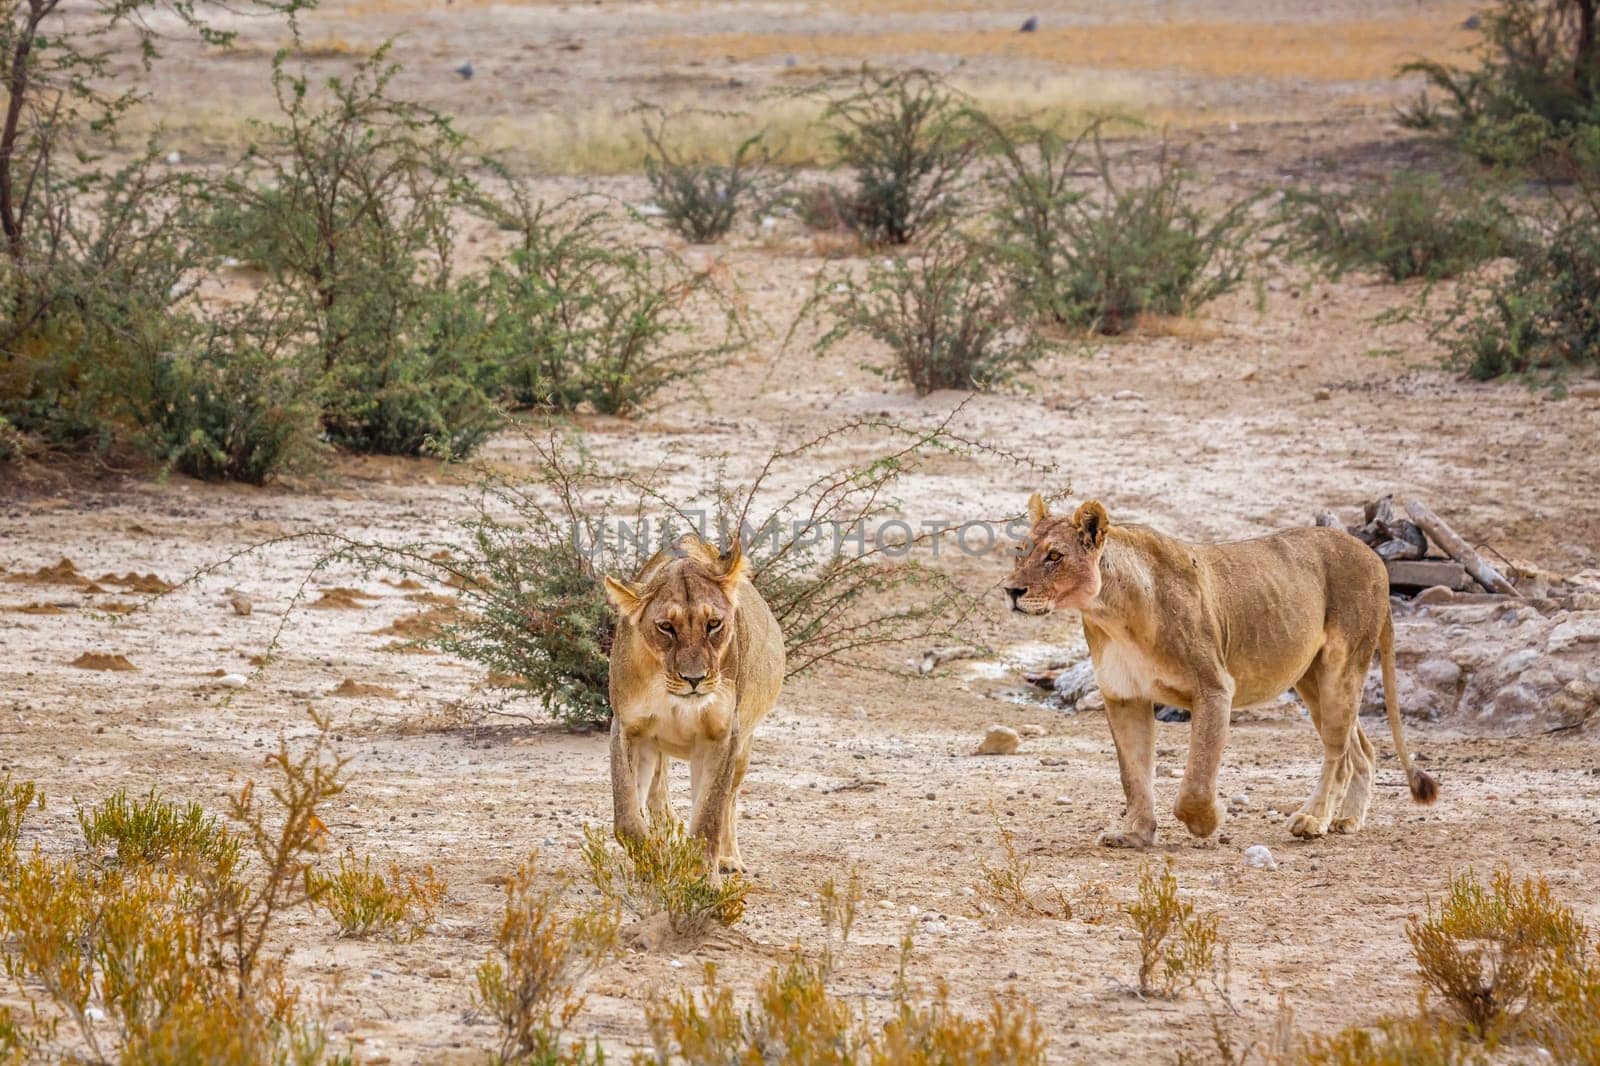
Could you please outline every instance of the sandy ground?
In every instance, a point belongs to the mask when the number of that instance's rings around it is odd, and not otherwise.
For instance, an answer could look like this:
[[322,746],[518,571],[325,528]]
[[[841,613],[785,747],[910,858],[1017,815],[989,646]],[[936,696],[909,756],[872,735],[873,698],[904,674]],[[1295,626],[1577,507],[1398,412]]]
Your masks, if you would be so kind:
[[[117,622],[97,612],[138,597],[6,581],[69,556],[83,574],[153,572],[171,582],[252,542],[315,528],[399,540],[446,534],[472,498],[455,473],[423,461],[346,460],[316,482],[256,490],[99,471],[34,469],[0,487],[0,771],[38,781],[53,800],[34,833],[44,848],[66,848],[77,832],[72,810],[124,787],[221,806],[281,736],[305,738],[310,706],[332,715],[355,783],[333,806],[332,845],[407,864],[433,863],[451,887],[436,930],[408,946],[338,940],[322,916],[296,919],[294,967],[365,1062],[469,1061],[493,1044],[493,1030],[469,1012],[473,970],[488,949],[504,874],[533,848],[552,869],[576,873],[581,827],[610,819],[604,738],[462,712],[482,673],[445,657],[396,653],[382,628],[420,607],[383,578],[334,569],[312,576],[311,589],[357,584],[374,598],[350,610],[297,609],[282,627],[280,657],[240,691],[218,688],[216,673],[250,673],[310,570],[305,548],[252,555]],[[1119,818],[1122,802],[1104,719],[1013,701],[958,662],[927,677],[824,669],[794,680],[761,731],[744,798],[743,849],[754,870],[749,914],[735,932],[694,951],[626,954],[597,973],[577,1029],[620,1051],[645,1040],[641,1004],[694,979],[708,960],[742,993],[795,945],[819,946],[818,887],[859,867],[868,903],[835,985],[873,1010],[887,1004],[901,933],[916,929],[915,977],[947,979],[956,1004],[981,1011],[992,990],[1026,996],[1036,1007],[1056,1061],[1165,1061],[1209,1032],[1200,1000],[1142,1001],[1131,992],[1138,955],[1125,920],[1092,900],[1129,901],[1142,856],[1096,849],[1093,835]],[[1559,573],[1600,566],[1600,401],[1457,379],[1415,325],[1375,326],[1373,317],[1417,294],[1360,277],[1329,284],[1289,278],[1223,299],[1199,317],[1053,355],[1009,393],[974,397],[959,418],[970,434],[1059,466],[1048,478],[991,459],[940,460],[903,487],[905,515],[917,521],[1015,513],[1036,486],[1102,498],[1113,515],[1200,540],[1255,535],[1392,491],[1425,499],[1477,542]],[[1240,1034],[1264,1034],[1282,996],[1307,1030],[1324,1030],[1412,1007],[1416,990],[1402,927],[1460,869],[1543,872],[1589,921],[1599,921],[1600,783],[1591,736],[1484,736],[1413,721],[1410,743],[1444,787],[1436,808],[1410,805],[1381,725],[1368,724],[1383,758],[1370,826],[1357,837],[1291,842],[1282,817],[1311,791],[1319,750],[1309,725],[1288,709],[1248,716],[1235,727],[1220,789],[1251,798],[1214,840],[1197,845],[1169,818],[1153,854],[1171,857],[1186,895],[1224,918]],[[951,393],[918,400],[862,368],[884,357],[864,342],[812,356],[804,330],[787,352],[776,341],[824,265],[797,232],[773,244],[746,237],[689,256],[721,259],[772,331],[695,390],[679,390],[639,422],[589,421],[588,445],[606,460],[664,470],[688,489],[709,461],[869,413],[928,424],[963,399]],[[1347,180],[1388,170],[1421,151],[1380,119],[1325,119],[1211,131],[1195,148],[1206,186],[1229,195],[1321,175]],[[971,894],[983,864],[999,862],[996,816],[1013,831],[1040,888],[1057,887],[1080,906],[1073,920],[981,915]],[[467,8],[449,20],[462,34],[500,18],[553,19],[592,42],[620,18],[635,33],[683,32],[684,8],[605,4]],[[972,637],[1014,659],[1020,646],[1073,644],[1075,621],[1009,618],[996,591]],[[969,754],[989,722],[1042,727],[1014,757]],[[1187,741],[1187,726],[1160,726],[1158,791],[1170,803]],[[697,5],[721,29],[748,27],[807,5]],[[942,562],[976,588],[999,581],[1007,566],[999,555]],[[68,665],[83,652],[126,655],[135,672],[91,672]],[[326,31],[378,38],[384,25],[340,19],[331,5]],[[1260,842],[1277,854],[1277,871],[1245,870],[1240,852]],[[505,469],[529,460],[511,434],[486,452]],[[332,696],[344,679],[390,688],[393,698]],[[647,198],[642,181],[620,177],[603,186],[631,203]],[[251,596],[255,612],[242,618],[227,604],[229,588]],[[1253,5],[1209,5],[1214,18],[1242,17]],[[528,81],[557,100],[559,76]],[[959,7],[927,18],[986,18]],[[551,180],[552,196],[585,183]]]

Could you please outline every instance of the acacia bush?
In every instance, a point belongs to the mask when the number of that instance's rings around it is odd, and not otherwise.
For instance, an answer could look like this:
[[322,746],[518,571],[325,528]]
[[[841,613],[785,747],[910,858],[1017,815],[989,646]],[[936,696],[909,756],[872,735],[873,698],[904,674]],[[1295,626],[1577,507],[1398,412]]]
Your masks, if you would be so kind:
[[[663,388],[693,378],[747,337],[747,322],[738,303],[711,272],[693,270],[677,256],[620,235],[604,210],[574,201],[549,205],[532,197],[524,185],[506,177],[503,195],[479,198],[477,207],[513,236],[511,250],[491,263],[479,297],[487,319],[504,398],[514,407],[629,415],[644,409]],[[703,340],[701,314],[721,323],[721,331]]]
[[1003,262],[985,245],[949,231],[923,245],[915,253],[869,263],[862,279],[849,274],[821,280],[821,302],[830,310],[834,324],[821,340],[818,349],[825,350],[850,334],[863,334],[888,346],[895,360],[886,376],[907,381],[920,396],[941,389],[991,389],[1003,384],[1041,355],[1045,347],[1030,326],[1031,307],[1019,289],[1006,282]]
[[1433,332],[1446,343],[1450,359],[1474,378],[1489,379],[1516,374],[1560,382],[1567,375],[1600,366],[1600,183],[1582,182],[1565,192],[1552,193],[1543,210],[1524,226],[1524,236],[1513,251],[1511,269],[1461,288],[1454,303],[1433,318]]
[[1589,167],[1573,155],[1600,132],[1600,51],[1595,34],[1596,0],[1498,0],[1478,15],[1481,40],[1474,62],[1462,66],[1419,60],[1402,66],[1401,72],[1421,74],[1429,87],[1401,115],[1402,120],[1415,128],[1438,131],[1467,152],[1487,163],[1537,167],[1563,173]]
[[766,158],[763,149],[764,134],[756,133],[740,142],[723,163],[692,157],[673,144],[669,135],[667,115],[659,114],[644,122],[644,137],[649,148],[644,161],[646,178],[667,224],[683,238],[694,243],[710,243],[728,235],[739,215],[763,191]]
[[[984,126],[994,159],[991,184],[999,191],[993,214],[996,248],[1010,269],[1013,284],[1043,318],[1105,335],[1129,330],[1141,314],[1184,315],[1241,285],[1252,260],[1249,246],[1261,228],[1251,211],[1259,197],[1247,196],[1215,211],[1199,206],[1180,153],[1164,140],[1151,169],[1128,173],[1113,165],[1097,123],[1082,137],[1067,139],[1051,128],[1025,125],[1013,128],[991,121]],[[1077,175],[1087,168],[1094,176],[1086,189],[1076,185]]]
[[857,186],[844,220],[865,243],[873,245],[905,244],[934,223],[950,219],[957,210],[967,182],[967,169],[982,145],[968,99],[935,74],[921,69],[881,74],[866,69],[847,83],[823,88],[828,100],[821,117],[827,125],[836,156],[853,175]]
[[279,55],[272,76],[282,120],[256,124],[250,155],[214,192],[213,242],[218,252],[251,259],[294,306],[308,336],[305,355],[315,372],[324,428],[332,441],[359,451],[416,455],[432,445],[453,454],[468,454],[500,425],[500,413],[494,399],[496,369],[465,329],[477,321],[452,271],[455,213],[471,200],[463,161],[464,139],[444,116],[391,93],[398,67],[387,59],[387,45],[317,92],[304,75],[290,74]]
[[1400,170],[1376,182],[1341,193],[1316,190],[1288,193],[1281,210],[1287,231],[1283,243],[1290,254],[1310,261],[1334,278],[1354,269],[1374,269],[1393,281],[1421,278],[1439,280],[1459,275],[1487,260],[1514,253],[1518,240],[1518,219],[1501,200],[1481,189],[1453,189],[1435,174]]

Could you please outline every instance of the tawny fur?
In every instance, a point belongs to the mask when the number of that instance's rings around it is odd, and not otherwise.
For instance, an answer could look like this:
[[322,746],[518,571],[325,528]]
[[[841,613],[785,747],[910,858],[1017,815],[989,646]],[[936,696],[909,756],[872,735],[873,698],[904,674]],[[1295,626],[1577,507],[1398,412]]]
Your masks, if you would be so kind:
[[[784,642],[777,620],[747,577],[738,545],[725,556],[697,537],[687,537],[650,559],[631,582],[606,578],[606,591],[620,618],[610,658],[609,689],[612,712],[610,756],[615,828],[619,834],[642,836],[650,819],[668,816],[668,757],[684,758],[690,763],[692,799],[690,831],[704,839],[719,871],[743,871],[737,836],[737,795],[747,770],[755,727],[776,703],[784,676]],[[684,679],[704,676],[696,687]]]
[[1031,533],[1025,554],[1005,585],[1015,610],[1033,614],[1078,608],[1114,739],[1127,806],[1123,825],[1100,835],[1106,846],[1144,847],[1155,839],[1153,702],[1191,709],[1192,729],[1187,763],[1173,812],[1195,836],[1208,837],[1221,823],[1215,788],[1233,708],[1272,699],[1292,687],[1302,696],[1324,747],[1322,773],[1313,794],[1289,822],[1290,833],[1306,838],[1361,829],[1371,802],[1375,753],[1358,720],[1360,696],[1374,654],[1380,654],[1388,718],[1398,759],[1417,802],[1430,803],[1438,794],[1435,779],[1413,767],[1406,747],[1395,688],[1393,641],[1386,570],[1371,549],[1343,531],[1311,526],[1250,540],[1216,544],[1190,544],[1141,526],[1113,525],[1100,502],[1087,501],[1070,517],[1052,516],[1037,493],[1028,501]]

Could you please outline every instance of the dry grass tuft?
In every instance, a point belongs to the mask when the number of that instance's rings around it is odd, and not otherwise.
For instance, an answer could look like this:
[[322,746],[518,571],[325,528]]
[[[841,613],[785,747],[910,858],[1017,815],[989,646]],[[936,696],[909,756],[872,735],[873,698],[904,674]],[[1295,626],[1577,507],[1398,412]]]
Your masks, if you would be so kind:
[[[1126,907],[1126,913],[1139,937],[1140,961],[1137,986],[1142,996],[1157,991],[1156,978],[1160,976],[1160,993],[1170,996],[1205,979],[1220,989],[1226,979],[1226,945],[1221,936],[1216,914],[1197,915],[1193,904],[1180,900],[1171,858],[1159,871],[1148,862],[1140,867],[1136,900]],[[1218,947],[1223,948],[1224,960],[1218,961]]]
[[361,938],[382,934],[398,942],[414,940],[426,931],[444,898],[448,886],[436,876],[432,866],[424,866],[419,873],[405,873],[396,863],[389,866],[387,877],[372,870],[370,856],[357,863],[354,853],[341,854],[337,873],[315,874],[317,904],[335,919],[342,937]]
[[1002,852],[1002,863],[994,868],[984,863],[980,868],[980,879],[975,887],[979,899],[993,908],[1015,916],[1070,919],[1073,913],[1071,905],[1059,889],[1036,892],[1028,888],[1027,883],[1031,873],[1031,863],[1021,857],[1017,850],[1013,833],[994,814]]
[[597,827],[586,827],[582,853],[591,881],[605,899],[641,919],[664,915],[672,932],[683,937],[699,937],[715,925],[732,926],[743,918],[748,885],[739,875],[716,876],[703,841],[690,835],[682,823],[670,817],[652,823],[643,838],[616,837]]

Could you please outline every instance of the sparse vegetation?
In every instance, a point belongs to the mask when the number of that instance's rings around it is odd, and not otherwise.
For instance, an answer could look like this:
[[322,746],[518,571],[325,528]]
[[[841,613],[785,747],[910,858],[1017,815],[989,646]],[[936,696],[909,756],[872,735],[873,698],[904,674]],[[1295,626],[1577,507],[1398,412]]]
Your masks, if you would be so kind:
[[[306,875],[323,831],[318,810],[343,788],[341,761],[327,752],[327,723],[318,722],[320,732],[300,757],[281,747],[268,763],[277,773],[271,809],[260,803],[250,782],[230,802],[231,831],[196,807],[167,804],[154,794],[132,802],[122,793],[80,816],[87,852],[63,857],[0,849],[0,943],[9,994],[30,1006],[27,1014],[9,1010],[0,1021],[0,1049],[61,1057],[74,1048],[86,1049],[93,1062],[147,1063],[185,1061],[312,1064],[335,1060],[318,1016],[301,1004],[299,990],[287,981],[283,955],[267,945],[285,913],[314,901],[316,889]],[[6,810],[19,815],[35,800],[28,786],[8,786]]]
[[1441,131],[1466,152],[1489,164],[1533,165],[1565,173],[1583,164],[1575,159],[1600,126],[1596,104],[1600,81],[1600,54],[1595,37],[1596,7],[1593,0],[1498,0],[1476,16],[1481,39],[1475,62],[1465,67],[1423,60],[1407,63],[1401,71],[1420,73],[1443,99],[1439,102],[1425,93],[1400,116],[1412,127]]
[[652,822],[644,836],[612,838],[608,832],[592,826],[586,828],[582,852],[590,880],[605,899],[638,918],[664,917],[673,934],[690,938],[701,936],[714,925],[733,926],[742,918],[749,887],[739,875],[720,877],[711,865],[704,841],[691,836],[681,822],[670,818]]
[[1412,918],[1406,931],[1423,983],[1439,996],[1444,1008],[1477,1039],[1496,1039],[1514,1030],[1560,972],[1583,967],[1589,948],[1586,928],[1570,909],[1558,901],[1543,877],[1517,881],[1508,870],[1501,870],[1486,887],[1471,872],[1451,878],[1444,898],[1423,917]]
[[[1194,904],[1180,900],[1170,858],[1159,871],[1148,862],[1139,869],[1136,900],[1125,907],[1127,915],[1139,938],[1140,962],[1138,972],[1138,991],[1146,996],[1159,989],[1163,993],[1169,997],[1205,981],[1217,986],[1225,975],[1225,945],[1221,937],[1217,915],[1196,913]],[[1218,960],[1218,947],[1224,948],[1224,960]]]
[[495,1062],[554,1065],[604,1062],[599,1048],[566,1038],[566,1033],[584,1003],[577,990],[584,977],[616,950],[618,915],[615,908],[585,911],[571,918],[561,918],[556,887],[541,885],[536,856],[529,857],[506,881],[506,899],[493,950],[476,972],[476,1006],[497,1022],[501,1039]]
[[721,239],[731,230],[739,214],[762,189],[764,164],[763,135],[758,133],[745,138],[729,153],[726,163],[693,158],[687,150],[671,142],[667,131],[668,121],[664,114],[645,119],[644,136],[651,149],[644,161],[644,172],[667,223],[677,234],[694,243],[708,243]]
[[[1182,155],[1163,141],[1151,167],[1114,166],[1097,124],[1082,138],[1068,139],[1051,129],[1026,126],[1013,129],[989,122],[986,139],[995,146],[995,184],[1002,195],[994,214],[998,250],[1007,262],[1017,291],[1029,299],[1040,316],[1071,327],[1113,335],[1131,329],[1141,314],[1185,315],[1242,284],[1251,260],[1249,246],[1260,226],[1251,212],[1258,197],[1244,197],[1215,212],[1198,205]],[[1087,191],[1075,187],[1076,172],[1088,166],[1096,176]]]
[[1517,220],[1502,201],[1476,188],[1453,189],[1435,174],[1401,170],[1367,186],[1342,193],[1319,191],[1291,193],[1283,207],[1288,226],[1287,247],[1290,254],[1307,259],[1334,278],[1354,269],[1375,270],[1395,282],[1419,277],[1434,281],[1459,276],[1484,261],[1511,253],[1516,245]]
[[1059,889],[1046,892],[1036,892],[1028,887],[1033,865],[1021,857],[1017,851],[1014,834],[994,815],[1002,853],[1002,862],[998,867],[980,866],[980,879],[975,888],[980,900],[1003,912],[1020,916],[1038,916],[1070,920],[1073,914],[1070,903]]
[[415,873],[403,872],[397,864],[390,864],[386,875],[372,870],[370,856],[358,861],[352,852],[340,856],[337,872],[313,873],[318,906],[335,919],[341,936],[357,938],[382,935],[398,941],[414,940],[426,931],[445,895],[446,885],[438,879],[430,865]]
[[834,316],[834,324],[818,345],[824,351],[849,334],[864,334],[888,346],[895,360],[887,376],[908,381],[919,396],[941,389],[991,389],[1003,384],[1041,355],[1044,346],[1030,326],[1030,309],[1019,291],[1005,282],[1003,263],[982,244],[955,233],[943,233],[907,255],[871,262],[862,281],[849,274],[821,281],[825,287],[819,298]]
[[967,97],[935,74],[921,70],[879,74],[864,68],[859,76],[842,88],[834,88],[821,119],[828,125],[838,159],[851,171],[857,184],[852,206],[844,220],[870,245],[905,245],[925,229],[954,215],[968,180],[966,169],[981,147]]

